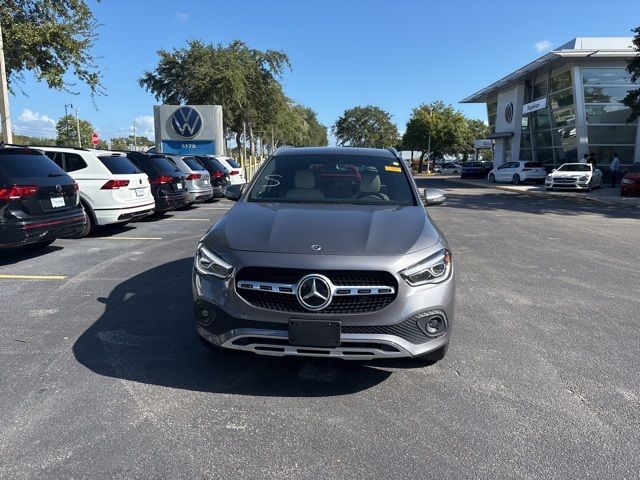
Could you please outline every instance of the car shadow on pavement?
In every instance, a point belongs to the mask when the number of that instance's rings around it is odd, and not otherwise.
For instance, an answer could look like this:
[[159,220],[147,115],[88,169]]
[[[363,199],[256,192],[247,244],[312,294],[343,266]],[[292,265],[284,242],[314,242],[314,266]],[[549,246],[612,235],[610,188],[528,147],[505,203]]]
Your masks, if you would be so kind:
[[19,247],[3,249],[0,250],[0,266],[12,265],[13,264],[28,260],[32,260],[44,255],[47,255],[62,249],[64,247],[54,244],[39,248],[29,247]]
[[76,359],[90,370],[101,375],[142,383],[189,390],[260,396],[292,396],[296,397],[345,395],[370,388],[384,381],[392,372],[363,363],[328,359],[266,357],[244,352],[224,351],[212,354],[200,344],[194,329],[192,311],[191,278],[192,258],[185,258],[161,265],[124,281],[112,290],[108,298],[97,299],[106,306],[104,312],[78,339],[72,348]]

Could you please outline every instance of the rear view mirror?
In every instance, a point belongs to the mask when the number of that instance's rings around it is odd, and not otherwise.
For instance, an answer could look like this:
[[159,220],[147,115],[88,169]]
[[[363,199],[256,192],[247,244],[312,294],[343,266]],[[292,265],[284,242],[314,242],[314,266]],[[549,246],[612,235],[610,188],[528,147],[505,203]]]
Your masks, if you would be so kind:
[[440,205],[446,201],[446,195],[441,190],[430,188],[424,188],[424,204],[428,206],[433,206]]
[[239,200],[244,192],[247,184],[245,183],[243,184],[237,184],[229,185],[225,188],[224,193],[225,198],[230,200],[235,201]]

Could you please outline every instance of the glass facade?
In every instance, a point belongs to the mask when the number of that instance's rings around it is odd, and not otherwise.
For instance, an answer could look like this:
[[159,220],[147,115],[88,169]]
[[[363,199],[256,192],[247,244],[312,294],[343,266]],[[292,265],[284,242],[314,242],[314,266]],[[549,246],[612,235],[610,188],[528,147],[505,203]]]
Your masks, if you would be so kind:
[[630,110],[621,103],[627,92],[639,86],[632,84],[630,76],[623,67],[615,68],[587,68],[580,68],[584,92],[589,152],[594,154],[599,164],[608,166],[612,153],[618,153],[621,164],[631,164],[634,160],[637,135],[638,121],[629,124]]
[[536,82],[532,89],[525,89],[525,104],[545,97],[547,101],[547,108],[523,115],[522,120],[520,154],[520,160],[535,159],[550,168],[577,159],[577,147],[575,119],[574,91],[571,70],[567,70]]
[[489,129],[490,133],[495,133],[495,128],[497,116],[497,101],[492,102],[487,104],[487,109]]

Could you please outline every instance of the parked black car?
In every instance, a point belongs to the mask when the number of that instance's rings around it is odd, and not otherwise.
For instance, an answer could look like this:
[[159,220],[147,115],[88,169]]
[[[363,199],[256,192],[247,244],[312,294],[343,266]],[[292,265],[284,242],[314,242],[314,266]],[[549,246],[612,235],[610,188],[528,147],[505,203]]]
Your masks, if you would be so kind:
[[139,168],[148,175],[152,194],[155,200],[156,207],[155,209],[156,213],[177,209],[186,206],[191,202],[186,185],[186,177],[184,173],[167,159],[163,154],[149,154],[138,152],[126,152],[127,158]]
[[210,174],[211,178],[211,184],[213,188],[214,198],[219,198],[224,196],[224,190],[230,183],[229,172],[216,158],[209,156],[197,156],[195,157]]
[[471,161],[465,163],[462,168],[461,174],[461,178],[486,178],[488,174],[493,168],[493,163],[484,161]]
[[78,184],[65,172],[41,152],[28,148],[8,146],[1,146],[0,151],[0,248],[19,246],[45,247],[60,237],[78,234],[84,230],[86,223],[85,213],[79,201]]

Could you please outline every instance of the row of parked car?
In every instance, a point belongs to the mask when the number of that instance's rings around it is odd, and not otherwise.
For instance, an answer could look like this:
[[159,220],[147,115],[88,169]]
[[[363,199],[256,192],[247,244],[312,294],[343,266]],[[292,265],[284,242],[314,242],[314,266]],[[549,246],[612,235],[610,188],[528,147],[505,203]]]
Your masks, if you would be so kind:
[[0,147],[0,248],[20,246],[43,247],[62,237],[82,238],[90,234],[96,227],[117,224],[122,225],[152,214],[158,214],[223,197],[226,185],[245,182],[244,173],[234,158],[214,155],[186,156],[128,151],[109,151],[62,147],[28,147],[4,145]]

